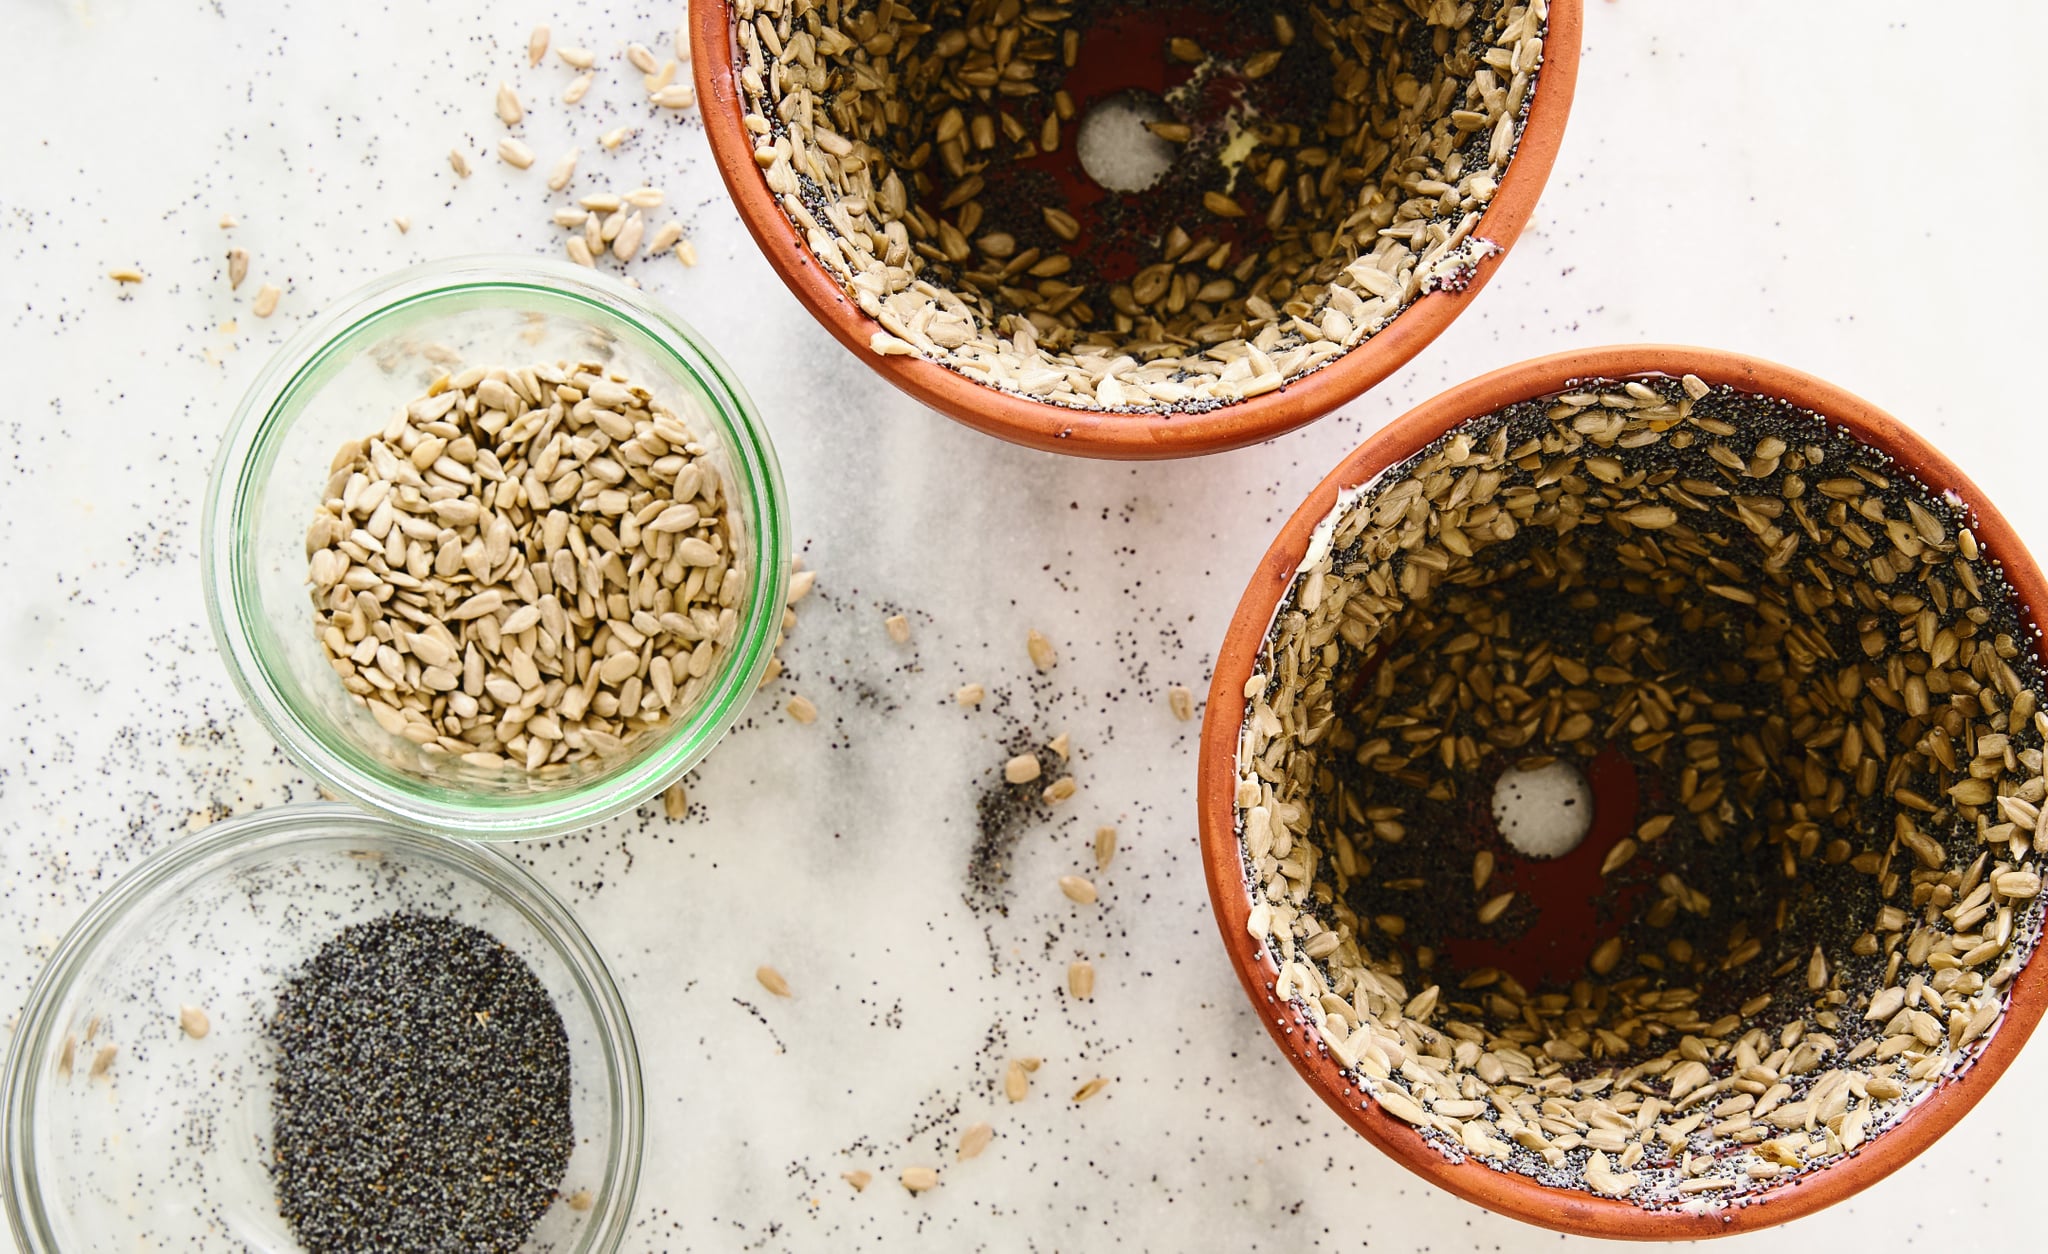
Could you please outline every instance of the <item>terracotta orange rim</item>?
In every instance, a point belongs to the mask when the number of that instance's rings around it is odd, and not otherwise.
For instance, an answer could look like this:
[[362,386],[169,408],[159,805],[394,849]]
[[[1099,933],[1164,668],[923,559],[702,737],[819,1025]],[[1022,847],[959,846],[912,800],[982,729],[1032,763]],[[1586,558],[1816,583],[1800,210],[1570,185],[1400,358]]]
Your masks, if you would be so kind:
[[2039,642],[2048,608],[2048,584],[2010,525],[1955,465],[1896,418],[1831,384],[1787,367],[1732,353],[1670,345],[1593,348],[1515,364],[1455,387],[1406,414],[1352,453],[1314,490],[1265,555],[1234,615],[1214,673],[1202,735],[1198,785],[1200,839],[1212,905],[1225,947],[1256,1012],[1296,1070],[1348,1124],[1407,1168],[1459,1197],[1511,1217],[1562,1232],[1606,1238],[1676,1240],[1712,1237],[1774,1226],[1842,1201],[1901,1167],[1956,1124],[2007,1069],[2048,1007],[2048,973],[2036,954],[2015,978],[2004,1021],[1965,1069],[1924,1098],[1896,1125],[1841,1161],[1714,1211],[1655,1210],[1554,1187],[1473,1162],[1451,1162],[1407,1124],[1381,1111],[1321,1048],[1318,1037],[1271,993],[1279,971],[1246,929],[1251,904],[1234,824],[1235,755],[1246,704],[1243,696],[1276,609],[1307,550],[1311,530],[1333,510],[1340,490],[1365,482],[1471,418],[1488,415],[1512,403],[1568,390],[1578,380],[1692,373],[1711,383],[1778,398],[1815,412],[1892,457],[1936,493],[1950,493],[1963,504],[1984,554],[2001,565]]
[[1583,0],[1552,0],[1542,66],[1518,148],[1476,231],[1500,249],[1480,261],[1464,290],[1429,293],[1401,312],[1389,326],[1326,366],[1271,393],[1203,413],[1131,415],[1072,409],[1030,400],[978,383],[940,364],[913,356],[880,356],[868,346],[879,327],[812,256],[768,188],[743,123],[744,104],[735,72],[729,0],[700,0],[691,9],[691,38],[697,87],[714,159],[747,228],[786,286],[841,343],[893,384],[934,409],[987,434],[1041,450],[1123,460],[1199,455],[1258,443],[1312,422],[1382,382],[1434,340],[1477,297],[1526,226],[1557,158],[1577,79]]

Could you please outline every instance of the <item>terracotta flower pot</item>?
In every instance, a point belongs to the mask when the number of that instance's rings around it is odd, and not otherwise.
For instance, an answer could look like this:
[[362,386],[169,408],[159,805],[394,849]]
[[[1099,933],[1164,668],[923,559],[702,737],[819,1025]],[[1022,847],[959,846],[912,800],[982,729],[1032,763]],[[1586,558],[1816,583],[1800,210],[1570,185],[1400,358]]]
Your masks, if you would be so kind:
[[1047,451],[1106,458],[1149,459],[1197,455],[1254,444],[1307,424],[1366,392],[1414,357],[1471,304],[1528,222],[1558,154],[1579,68],[1582,0],[1551,0],[1543,62],[1517,149],[1475,233],[1498,247],[1478,261],[1459,290],[1440,289],[1414,300],[1383,329],[1318,369],[1272,392],[1208,409],[1162,415],[1067,408],[983,385],[939,363],[916,356],[880,356],[869,345],[881,326],[864,312],[816,260],[768,188],[742,120],[745,103],[737,80],[730,0],[698,0],[690,19],[695,77],[714,158],[746,226],[782,280],[823,325],[856,356],[902,390],[961,423],[1003,439]]
[[1523,1221],[1568,1233],[1613,1238],[1676,1240],[1720,1236],[1779,1224],[1841,1201],[1898,1169],[1956,1124],[2005,1072],[2048,1006],[2048,967],[2036,952],[2013,979],[2004,1017],[1995,1034],[1892,1125],[1848,1155],[1743,1196],[1742,1203],[1718,1209],[1650,1209],[1484,1165],[1474,1158],[1453,1162],[1407,1123],[1382,1110],[1330,1056],[1317,1031],[1274,995],[1279,969],[1247,929],[1253,903],[1235,823],[1236,754],[1247,707],[1245,693],[1277,609],[1309,551],[1312,530],[1332,513],[1341,490],[1365,483],[1469,419],[1493,413],[1512,403],[1571,390],[1578,381],[1692,373],[1708,382],[1787,401],[1826,417],[1865,444],[1889,455],[1935,493],[1960,502],[1984,553],[2000,564],[2031,634],[2036,650],[2048,620],[2048,583],[2008,523],[1959,469],[1901,422],[1840,389],[1793,369],[1734,354],[1674,346],[1599,348],[1545,357],[1505,368],[1453,388],[1401,417],[1346,458],[1310,495],[1269,548],[1236,611],[1216,664],[1202,736],[1198,789],[1201,844],[1215,917],[1228,955],[1258,1016],[1300,1075],[1344,1120],[1403,1166],[1462,1198]]

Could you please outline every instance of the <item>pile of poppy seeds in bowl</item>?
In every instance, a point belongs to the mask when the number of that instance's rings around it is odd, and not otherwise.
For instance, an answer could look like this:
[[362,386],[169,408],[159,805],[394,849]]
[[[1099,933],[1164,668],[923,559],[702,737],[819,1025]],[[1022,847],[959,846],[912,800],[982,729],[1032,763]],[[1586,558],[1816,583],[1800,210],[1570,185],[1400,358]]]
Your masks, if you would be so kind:
[[[871,341],[877,353],[922,356],[992,386],[1065,407],[1163,412],[1206,409],[1276,390],[1361,344],[1426,292],[1464,286],[1478,260],[1498,249],[1476,230],[1513,156],[1541,66],[1547,5],[1417,0],[1317,0],[1242,5],[1234,0],[874,0],[734,0],[745,123],[768,186],[818,261],[882,329]],[[1151,186],[1115,192],[1084,170],[1076,136],[1100,107],[1150,118],[1108,146],[1164,171]]]
[[557,1195],[573,1146],[570,1106],[571,1051],[561,1015],[532,969],[492,935],[453,920],[416,913],[398,913],[346,928],[326,944],[282,989],[269,1032],[275,1052],[273,1173],[280,1211],[301,1243],[316,1254],[371,1250],[465,1250],[507,1254],[520,1248]]
[[[1810,411],[1684,377],[1596,383],[1469,421],[1338,504],[1281,604],[1247,693],[1235,800],[1255,936],[1279,968],[1274,991],[1381,1109],[1413,1125],[1445,1154],[1651,1207],[1737,1203],[1868,1143],[1985,1041],[2041,931],[2043,739],[2041,643],[1962,512],[1875,450]],[[1583,844],[1549,859],[1524,856],[1497,833],[1489,799],[1504,773],[1553,770],[1562,762],[1585,774],[1596,812]]]

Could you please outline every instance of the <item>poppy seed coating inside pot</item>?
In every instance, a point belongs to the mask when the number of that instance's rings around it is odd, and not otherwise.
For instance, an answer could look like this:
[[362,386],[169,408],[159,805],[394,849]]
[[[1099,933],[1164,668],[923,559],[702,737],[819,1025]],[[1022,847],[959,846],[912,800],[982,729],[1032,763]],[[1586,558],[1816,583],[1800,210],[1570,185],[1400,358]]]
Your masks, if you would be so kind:
[[[767,185],[813,255],[876,323],[875,352],[926,357],[989,385],[1064,407],[1162,412],[1203,410],[1272,391],[1342,356],[1431,290],[1464,288],[1477,261],[1495,251],[1480,223],[1513,157],[1539,77],[1548,22],[1547,0],[1289,0],[1252,6],[1229,0],[950,0],[812,5],[733,0],[744,126]],[[1107,178],[1078,150],[1079,129],[1136,92],[1164,110],[1144,137],[1173,149],[1157,181]]]
[[[1236,797],[1254,934],[1280,967],[1275,989],[1377,1102],[1451,1155],[1650,1207],[1738,1200],[1854,1151],[1970,1057],[2002,1014],[2011,981],[2039,939],[2043,782],[2042,643],[1961,509],[1817,414],[1687,378],[1597,382],[1466,422],[1346,502],[1281,603],[1248,696]],[[1527,857],[1502,838],[1488,811],[1498,776],[1556,762],[1583,769],[1594,793],[1592,828],[1582,845],[1550,860]]]

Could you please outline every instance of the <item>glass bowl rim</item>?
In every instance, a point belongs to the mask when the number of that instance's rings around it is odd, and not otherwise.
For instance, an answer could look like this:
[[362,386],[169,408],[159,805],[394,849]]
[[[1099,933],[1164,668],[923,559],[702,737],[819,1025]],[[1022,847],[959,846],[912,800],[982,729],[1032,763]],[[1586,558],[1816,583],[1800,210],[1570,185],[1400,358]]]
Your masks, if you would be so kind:
[[636,1194],[644,1147],[645,1103],[639,1050],[624,999],[602,955],[564,903],[544,883],[502,851],[481,843],[416,831],[341,803],[315,802],[272,807],[219,821],[191,836],[173,839],[120,876],[69,928],[36,977],[7,1050],[0,1110],[4,1112],[6,1207],[12,1234],[23,1254],[60,1254],[44,1213],[30,1122],[42,1080],[40,1063],[58,1026],[53,1015],[89,960],[101,953],[103,943],[153,900],[154,892],[205,861],[223,854],[287,848],[298,841],[331,838],[339,828],[353,828],[365,838],[422,854],[482,885],[518,911],[560,957],[590,1009],[599,1031],[612,1113],[611,1157],[581,1254],[611,1254],[623,1240]]
[[[477,254],[410,266],[363,285],[296,333],[274,353],[243,395],[221,439],[206,489],[201,538],[202,576],[212,634],[236,688],[258,720],[293,761],[327,787],[404,826],[486,840],[533,839],[583,830],[639,804],[680,779],[709,753],[744,712],[772,658],[787,594],[789,544],[786,493],[778,460],[754,405],[729,366],[689,326],[645,295],[601,273],[552,259]],[[714,681],[695,709],[675,721],[637,761],[568,787],[505,799],[433,797],[397,772],[378,770],[332,736],[329,721],[287,701],[257,635],[245,622],[248,607],[258,603],[250,546],[243,544],[248,500],[259,487],[250,472],[284,438],[294,415],[280,412],[335,352],[384,318],[446,298],[528,291],[581,306],[591,320],[629,329],[702,393],[733,465],[734,493],[746,496],[754,511],[751,594]]]

